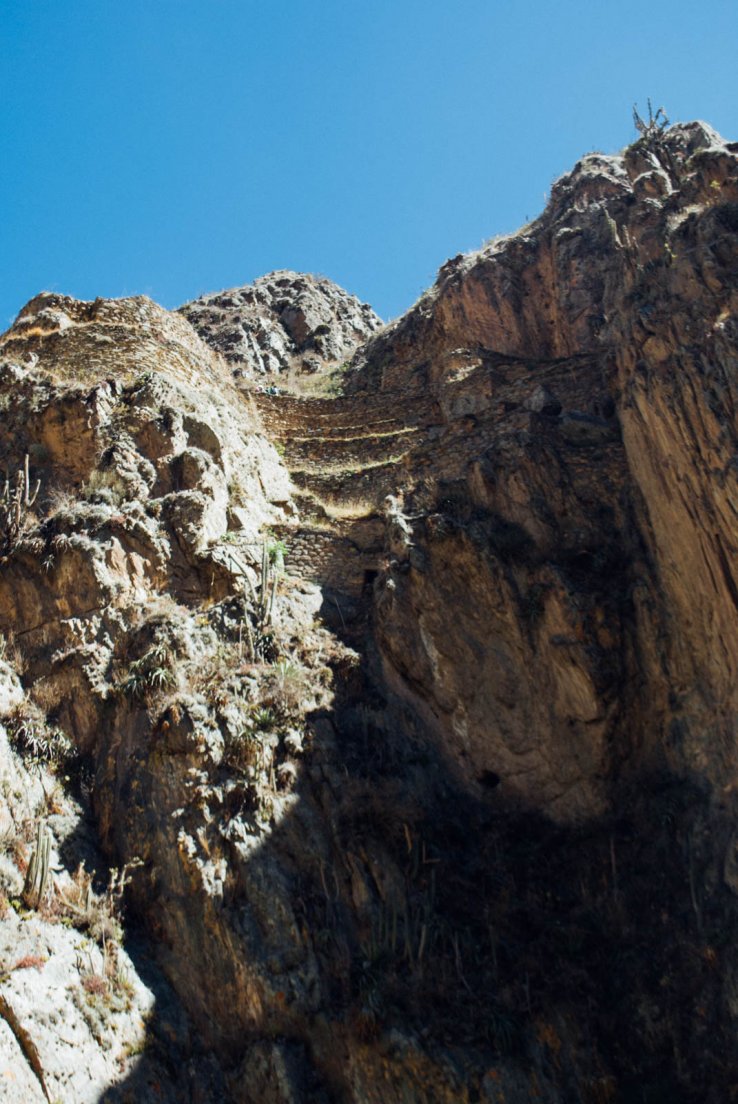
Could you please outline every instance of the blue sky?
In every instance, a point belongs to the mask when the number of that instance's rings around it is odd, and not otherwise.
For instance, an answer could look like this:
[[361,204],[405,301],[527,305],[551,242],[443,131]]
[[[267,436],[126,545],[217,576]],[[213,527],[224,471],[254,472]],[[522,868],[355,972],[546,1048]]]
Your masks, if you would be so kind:
[[0,330],[39,289],[53,289],[83,298],[145,293],[170,308],[209,290],[245,283],[270,270],[286,267],[326,274],[373,305],[384,318],[396,316],[415,300],[447,257],[516,227],[541,210],[552,181],[587,150],[615,151],[633,139],[632,103],[664,105],[673,121],[702,117],[731,139],[738,139],[738,6],[734,0],[583,2],[572,0],[0,0],[0,111],[4,153],[0,174]]

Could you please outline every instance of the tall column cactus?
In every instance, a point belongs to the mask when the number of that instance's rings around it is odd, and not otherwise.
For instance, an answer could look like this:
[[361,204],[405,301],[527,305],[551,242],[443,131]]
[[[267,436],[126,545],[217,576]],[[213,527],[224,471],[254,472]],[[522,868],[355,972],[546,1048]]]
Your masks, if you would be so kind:
[[271,621],[272,614],[278,578],[281,569],[279,564],[275,564],[270,573],[271,561],[269,547],[265,541],[262,547],[262,559],[261,582],[259,601],[260,628],[264,629]]
[[29,457],[26,453],[23,468],[18,470],[14,482],[7,476],[0,502],[0,548],[7,555],[18,543],[28,513],[37,500],[41,482],[39,478],[32,490],[29,467]]
[[51,833],[46,825],[39,822],[37,831],[36,844],[27,871],[22,897],[27,907],[37,909],[42,901],[47,889],[50,869],[51,841]]

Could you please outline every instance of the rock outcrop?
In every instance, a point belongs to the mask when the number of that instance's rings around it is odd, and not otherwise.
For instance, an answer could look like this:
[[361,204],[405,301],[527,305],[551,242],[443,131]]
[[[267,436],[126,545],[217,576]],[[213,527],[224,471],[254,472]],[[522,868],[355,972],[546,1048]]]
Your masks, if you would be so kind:
[[[618,156],[589,155],[555,185],[544,215],[519,234],[445,264],[434,287],[409,314],[366,346],[352,386],[372,392],[418,391],[437,402],[438,436],[423,468],[407,455],[409,510],[423,513],[415,540],[425,557],[424,570],[395,579],[391,614],[379,626],[390,662],[425,705],[433,699],[449,742],[482,771],[493,770],[536,804],[565,817],[596,809],[608,778],[644,762],[698,775],[719,788],[733,785],[736,669],[733,578],[736,553],[733,391],[735,366],[737,149],[697,122],[650,135]],[[435,482],[435,521],[428,516],[427,471]]]
[[203,296],[183,306],[180,311],[200,335],[232,365],[237,375],[258,379],[285,375],[313,374],[341,366],[348,362],[358,346],[381,327],[381,321],[368,304],[362,303],[327,278],[287,271],[278,271],[255,280],[253,284]]
[[[85,902],[91,959],[72,963],[63,920],[79,924],[84,877],[74,868],[70,828],[44,790],[9,817],[1,869],[0,949],[18,944],[32,964],[0,975],[0,1052],[29,1097],[126,1100],[126,1094],[196,1101],[229,1099],[238,1104],[586,1101],[727,1101],[736,1086],[738,834],[736,719],[738,264],[738,148],[700,122],[661,130],[653,124],[620,156],[589,155],[555,185],[543,215],[519,233],[447,262],[418,304],[390,327],[327,282],[283,272],[170,314],[144,299],[86,302],[41,294],[0,340],[1,455],[10,476],[0,508],[0,624],[13,670],[0,664],[0,703],[13,749],[0,745],[10,790],[39,757],[77,781],[77,817],[87,809],[106,862],[125,873],[129,935],[121,933],[117,881]],[[29,1002],[82,1020],[74,1027],[95,1077],[74,1081],[43,1012],[31,1014]],[[342,365],[344,394],[313,399],[300,394],[299,375]],[[41,893],[22,867],[46,846],[58,869]],[[113,925],[115,951],[88,924],[92,900]],[[109,1011],[123,997],[108,956],[132,978],[119,1021]],[[44,969],[72,986],[63,1001],[44,991]],[[274,371],[289,394],[264,394],[260,381]],[[95,988],[108,1017],[102,1025],[89,1009]],[[154,983],[135,971],[155,955]],[[99,1053],[108,1038],[118,1066]]]
[[[121,872],[108,872],[86,810],[42,760],[54,743],[70,769],[73,761],[62,737],[44,724],[40,711],[27,700],[9,664],[0,660],[0,786],[4,798],[0,812],[0,881],[0,1099],[8,1104],[54,1101],[95,1104],[102,1099],[122,1104],[131,1085],[140,1097],[174,1103],[189,1095],[193,1081],[200,1084],[203,1100],[221,1100],[222,1084],[188,1026],[186,1015],[142,940],[127,950],[120,944],[120,902],[115,888]],[[36,902],[29,896],[29,870],[38,852],[39,827],[50,843],[45,886]],[[18,743],[24,748],[26,761],[17,752]],[[8,742],[11,731],[16,749]]]

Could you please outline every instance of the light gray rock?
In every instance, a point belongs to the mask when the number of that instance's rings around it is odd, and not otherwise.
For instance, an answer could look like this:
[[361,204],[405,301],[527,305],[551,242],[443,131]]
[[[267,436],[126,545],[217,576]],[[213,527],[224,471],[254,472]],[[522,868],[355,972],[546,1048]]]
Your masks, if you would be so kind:
[[527,409],[534,413],[550,417],[554,417],[560,414],[562,407],[561,403],[553,392],[546,385],[538,385],[524,404]]
[[6,1021],[0,1017],[0,1104],[48,1104],[48,1100],[44,1093],[39,1080],[34,1073],[25,1056],[17,1038]]
[[315,372],[325,365],[342,363],[350,359],[358,345],[382,327],[382,322],[371,308],[326,278],[289,271],[277,271],[258,279],[250,285],[204,296],[181,307],[180,311],[202,338],[242,373],[250,377],[277,374],[287,371]]
[[[10,912],[0,926],[0,959],[8,972],[0,984],[0,1014],[20,1041],[25,1060],[37,1067],[36,1080],[44,1085],[49,1098],[71,1104],[95,1104],[104,1090],[130,1068],[132,1055],[143,1048],[146,1036],[146,1022],[153,1012],[154,996],[139,978],[124,950],[117,949],[117,979],[105,980],[106,967],[101,948],[74,929],[46,922],[33,914],[23,919]],[[27,966],[21,965],[29,960],[38,964]]]
[[6,717],[20,704],[24,696],[22,687],[17,675],[8,664],[0,659],[0,717]]

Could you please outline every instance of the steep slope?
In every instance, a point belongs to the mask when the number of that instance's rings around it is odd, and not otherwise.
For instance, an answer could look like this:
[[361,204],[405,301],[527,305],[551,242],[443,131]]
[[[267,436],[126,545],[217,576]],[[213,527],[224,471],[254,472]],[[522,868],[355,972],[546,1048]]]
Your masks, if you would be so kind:
[[[589,155],[556,184],[544,214],[518,234],[443,265],[436,284],[405,316],[351,352],[376,321],[344,317],[331,291],[326,315],[311,317],[314,280],[277,273],[221,304],[195,303],[173,316],[144,299],[84,304],[48,294],[33,300],[1,341],[2,456],[11,472],[0,531],[0,632],[14,635],[27,693],[85,759],[99,841],[114,864],[131,862],[129,899],[214,1066],[194,1066],[189,1097],[264,1104],[295,1102],[683,1102],[721,1104],[735,1095],[738,901],[735,605],[738,148],[699,122],[660,131],[655,125],[619,156]],[[317,334],[329,365],[349,358],[344,394],[332,399],[261,393],[255,372],[278,370],[294,381]],[[20,714],[7,727],[21,749],[29,724]]]
[[[547,787],[558,793],[559,815],[567,815],[566,775],[574,782],[571,812],[622,764],[669,766],[729,788],[734,784],[736,687],[735,586],[735,373],[738,180],[735,144],[727,144],[702,123],[652,133],[617,157],[588,156],[554,186],[545,214],[518,235],[445,265],[434,288],[409,314],[367,346],[352,386],[392,393],[420,391],[438,401],[440,428],[431,497],[411,454],[406,460],[408,511],[424,513],[412,539],[429,561],[423,571],[394,579],[392,610],[379,627],[390,662],[426,703],[434,700],[448,739],[459,736],[459,751],[505,780],[513,772],[534,803],[548,805]],[[449,550],[464,547],[469,561],[448,598],[459,611],[452,626],[439,610],[438,594],[449,587]],[[463,601],[470,588],[491,598],[486,616]],[[475,654],[475,685],[457,681],[470,666],[453,657]],[[437,539],[430,526],[457,528],[457,540]],[[551,756],[558,767],[530,766],[540,754]],[[454,459],[453,443],[463,426],[462,458]],[[444,493],[457,504],[443,507]],[[423,623],[423,640],[412,628]]]
[[[376,590],[376,631],[390,683],[437,733],[471,780],[500,779],[499,800],[507,796],[566,820],[605,809],[609,783],[627,766],[696,770],[718,785],[731,785],[734,748],[705,760],[705,746],[723,746],[735,708],[732,559],[735,554],[731,377],[735,343],[735,148],[698,122],[652,133],[618,156],[589,155],[555,185],[544,215],[519,234],[444,264],[436,284],[409,313],[358,350],[346,381],[349,394],[332,402],[258,396],[260,410],[299,488],[300,515],[280,528],[302,570],[355,598],[372,572],[383,571]],[[400,520],[407,548],[392,554],[381,535]]]

